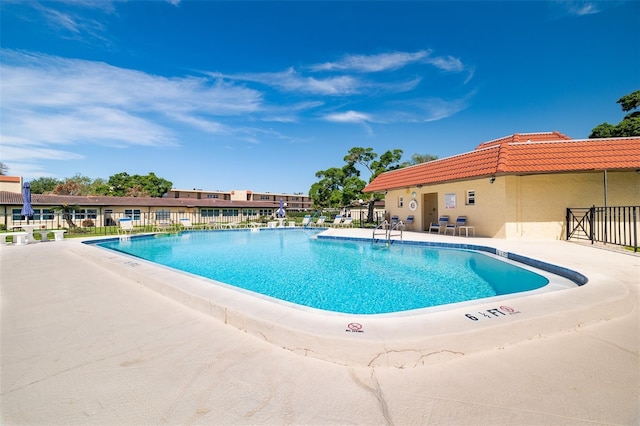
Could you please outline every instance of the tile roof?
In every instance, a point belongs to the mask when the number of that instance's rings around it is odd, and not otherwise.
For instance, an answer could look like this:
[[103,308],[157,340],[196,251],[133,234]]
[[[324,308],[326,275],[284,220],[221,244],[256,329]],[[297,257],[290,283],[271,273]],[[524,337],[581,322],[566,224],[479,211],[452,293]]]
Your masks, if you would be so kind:
[[558,132],[541,133],[517,134],[487,142],[481,144],[473,151],[446,158],[383,173],[365,187],[364,192],[375,192],[423,184],[430,184],[498,174],[527,174],[568,172],[598,170],[640,169],[640,137],[573,140]]
[[[32,204],[39,206],[60,206],[65,204],[69,205],[88,206],[119,206],[142,207],[181,207],[226,208],[277,208],[280,202],[268,201],[244,201],[209,199],[167,198],[137,197],[89,196],[52,195],[50,194],[32,194]],[[0,205],[22,205],[23,202],[21,193],[17,193],[5,191],[0,191]]]

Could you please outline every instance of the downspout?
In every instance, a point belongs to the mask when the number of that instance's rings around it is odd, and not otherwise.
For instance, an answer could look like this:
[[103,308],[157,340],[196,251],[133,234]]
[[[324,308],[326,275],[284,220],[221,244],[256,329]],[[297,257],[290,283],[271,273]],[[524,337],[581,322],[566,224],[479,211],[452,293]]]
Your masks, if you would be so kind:
[[607,230],[608,226],[607,216],[607,194],[608,190],[607,185],[608,187],[607,177],[608,179],[607,173],[607,169],[604,169],[604,180],[603,184],[604,188],[604,222],[603,224],[604,228],[603,232],[604,236],[604,239],[605,245],[608,240]]

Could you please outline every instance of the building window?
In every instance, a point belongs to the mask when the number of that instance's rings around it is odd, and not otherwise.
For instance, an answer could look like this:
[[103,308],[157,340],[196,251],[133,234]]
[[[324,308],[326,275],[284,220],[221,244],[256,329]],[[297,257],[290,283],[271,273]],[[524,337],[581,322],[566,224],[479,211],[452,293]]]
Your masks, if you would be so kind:
[[260,195],[260,200],[271,200],[271,196],[269,195]]
[[219,199],[217,198],[219,198],[219,194],[207,194],[207,198]]
[[225,217],[235,217],[239,216],[239,210],[237,209],[223,209],[222,212],[222,216]]
[[[170,211],[168,210],[156,210],[155,213],[155,220],[158,221],[165,221],[170,220]],[[125,213],[126,215],[126,211],[125,209]]]
[[401,208],[403,207],[403,197],[399,197],[398,200],[398,207]]
[[256,215],[256,211],[252,209],[243,209],[242,211],[242,215],[245,216],[254,216]]
[[125,217],[128,217],[133,219],[134,220],[140,220],[140,215],[141,213],[139,209],[125,209],[124,212]]
[[269,216],[273,214],[273,209],[260,209],[259,211],[259,215],[262,216]]
[[467,191],[466,200],[466,205],[475,205],[475,190],[469,190]]
[[220,215],[220,213],[219,209],[201,209],[201,217],[216,217]]
[[54,220],[55,214],[55,212],[51,209],[42,209],[42,220]]

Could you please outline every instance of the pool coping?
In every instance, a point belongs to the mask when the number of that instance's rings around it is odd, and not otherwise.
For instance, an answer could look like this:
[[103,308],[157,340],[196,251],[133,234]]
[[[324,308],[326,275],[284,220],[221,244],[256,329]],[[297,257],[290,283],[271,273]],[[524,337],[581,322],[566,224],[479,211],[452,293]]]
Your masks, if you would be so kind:
[[[587,284],[571,289],[525,295],[503,296],[500,301],[479,301],[449,310],[394,316],[351,315],[312,310],[298,309],[224,286],[210,286],[211,280],[157,265],[133,257],[84,244],[70,244],[70,248],[79,255],[189,307],[263,340],[298,354],[348,366],[389,366],[404,368],[437,362],[476,352],[500,348],[595,321],[625,315],[633,308],[626,285],[595,271],[585,274],[556,264],[559,269],[573,272],[589,280]],[[472,243],[462,237],[442,237],[423,233],[405,233],[405,240],[427,245],[438,244],[484,247],[513,255],[501,247],[504,240],[474,239]],[[330,229],[321,233],[321,238],[366,239],[370,231],[354,229]],[[535,262],[550,263],[522,255],[517,255]]]

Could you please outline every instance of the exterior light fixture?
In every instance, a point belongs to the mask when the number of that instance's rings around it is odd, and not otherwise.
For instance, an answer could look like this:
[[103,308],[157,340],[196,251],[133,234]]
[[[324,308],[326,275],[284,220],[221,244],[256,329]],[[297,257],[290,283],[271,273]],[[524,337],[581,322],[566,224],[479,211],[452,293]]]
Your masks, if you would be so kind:
[[490,178],[490,184],[493,184],[495,182],[496,178],[497,177],[493,176]]

